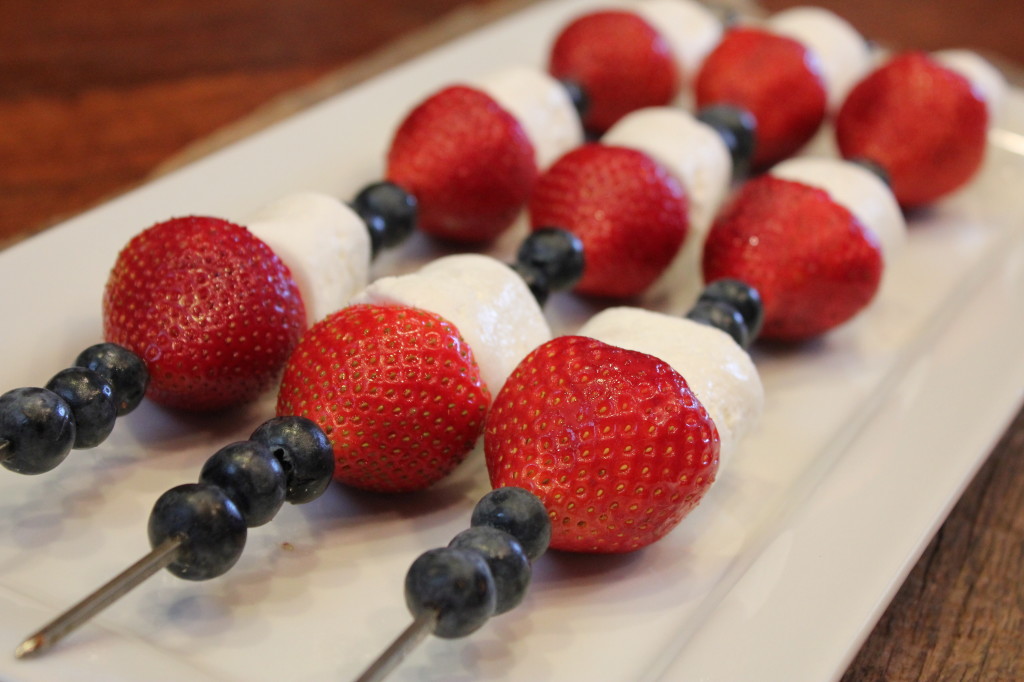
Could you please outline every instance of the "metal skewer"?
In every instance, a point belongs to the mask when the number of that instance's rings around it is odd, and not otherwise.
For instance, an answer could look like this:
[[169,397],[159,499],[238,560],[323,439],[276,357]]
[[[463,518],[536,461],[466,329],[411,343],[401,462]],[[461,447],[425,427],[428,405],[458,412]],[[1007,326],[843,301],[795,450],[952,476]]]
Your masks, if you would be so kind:
[[370,666],[357,678],[355,682],[381,682],[434,630],[438,616],[437,611],[426,611],[418,616]]
[[46,625],[19,645],[15,651],[15,658],[28,658],[46,651],[142,582],[174,561],[181,546],[181,538],[169,538],[142,558]]

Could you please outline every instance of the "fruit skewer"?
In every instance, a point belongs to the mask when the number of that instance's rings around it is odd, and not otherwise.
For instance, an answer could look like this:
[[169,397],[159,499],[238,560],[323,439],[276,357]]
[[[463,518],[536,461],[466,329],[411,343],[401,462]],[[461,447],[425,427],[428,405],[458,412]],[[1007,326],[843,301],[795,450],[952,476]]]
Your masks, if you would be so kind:
[[[332,469],[336,479],[363,488],[396,492],[422,488],[448,473],[468,453],[483,428],[483,414],[490,400],[474,360],[453,326],[447,343],[435,338],[449,324],[441,317],[401,305],[404,292],[427,292],[433,303],[464,323],[481,351],[493,383],[498,386],[521,354],[523,328],[536,327],[542,338],[549,335],[538,306],[524,282],[510,268],[484,256],[463,255],[441,259],[417,274],[394,278],[396,284],[372,285],[365,298],[387,304],[359,303],[325,318],[304,335],[286,368],[279,395],[278,411],[284,420],[305,414],[318,421],[333,444]],[[274,457],[248,443],[229,446],[216,454],[204,468],[198,487],[176,488],[158,500],[150,519],[151,553],[23,643],[18,650],[19,658],[44,651],[123,593],[164,566],[180,577],[204,580],[224,573],[235,563],[244,545],[244,527],[267,523],[283,502],[280,490],[281,467]],[[513,318],[518,334],[496,334],[486,323],[494,318]],[[217,532],[202,531],[194,524],[208,520],[213,507],[221,523]],[[324,371],[344,357],[347,371]],[[480,289],[495,295],[483,297],[486,316],[471,307],[481,308]],[[317,466],[317,495],[323,491],[322,467]],[[577,264],[573,251],[562,251],[559,256]],[[422,362],[429,366],[418,380],[416,367]],[[390,406],[380,425],[373,416]],[[211,501],[210,484],[222,490]],[[210,543],[230,539],[216,551]],[[292,474],[303,469],[293,464],[285,468]],[[453,280],[458,286],[444,286],[445,279]],[[434,439],[417,453],[416,446]],[[565,263],[556,268],[564,278]],[[353,442],[348,429],[358,430]],[[541,270],[550,269],[551,263],[541,263]],[[285,445],[284,454],[297,449]]]
[[[370,231],[393,238],[394,233],[407,234],[410,218],[407,206],[362,208],[365,220],[333,198],[308,193],[287,198],[264,210],[250,225],[265,241],[241,226],[210,217],[177,218],[156,225],[133,238],[121,252],[106,285],[103,307],[105,343],[89,348],[76,359],[75,366],[56,375],[44,388],[13,389],[0,398],[0,463],[17,473],[40,474],[55,468],[73,448],[95,447],[110,434],[116,417],[134,410],[145,395],[163,406],[188,410],[218,410],[249,402],[272,386],[306,323],[342,305],[356,286],[364,286],[370,257]],[[405,193],[390,184],[373,185],[357,197],[356,206],[386,196],[392,199]],[[283,250],[287,264],[266,243]]]
[[[523,360],[498,394],[488,419],[484,443],[493,490],[479,502],[472,516],[472,540],[461,534],[446,548],[427,551],[412,564],[406,577],[406,602],[414,621],[359,678],[359,682],[382,680],[418,642],[431,633],[443,638],[464,637],[520,602],[530,579],[530,565],[547,546],[570,551],[619,553],[633,551],[660,539],[699,503],[719,472],[721,445],[731,448],[757,419],[764,399],[755,368],[733,335],[748,341],[755,338],[761,313],[756,291],[738,282],[724,280],[708,286],[687,320],[625,307],[604,312],[581,329],[582,336],[559,337],[542,345]],[[476,527],[511,517],[531,519],[511,526],[530,528],[526,534],[507,529],[515,539],[485,537]],[[664,349],[671,363],[644,352],[613,345],[621,338],[646,351]],[[699,376],[692,392],[680,371]]]
[[[480,434],[490,397],[471,350],[453,325],[436,314],[394,304],[401,286],[367,294],[390,298],[389,305],[359,304],[339,310],[310,328],[293,352],[281,385],[278,410],[283,416],[264,425],[247,441],[226,446],[207,461],[197,484],[172,489],[157,501],[149,520],[151,553],[24,642],[17,650],[18,657],[40,654],[150,575],[165,567],[181,578],[203,580],[221,575],[237,562],[245,542],[245,528],[268,523],[284,502],[303,503],[319,497],[332,477],[358,487],[397,492],[423,488],[445,475],[467,455]],[[490,379],[499,383],[515,362],[525,333],[529,343],[551,336],[539,307],[523,280],[508,266],[484,256],[466,255],[440,259],[415,276],[429,284],[421,290],[463,323],[478,346]],[[311,367],[318,359],[330,357],[334,368],[342,352],[351,375],[341,381],[356,384],[346,396],[322,385],[321,372]],[[369,403],[379,394],[395,414],[385,415],[396,422],[375,425]],[[152,239],[132,241],[122,258],[135,263],[140,248],[152,249]],[[504,334],[487,326],[494,317],[515,323],[517,333]],[[363,419],[370,423],[349,440],[348,427]],[[364,450],[376,434],[383,452]],[[321,419],[324,430],[301,416],[301,412]],[[146,288],[138,271],[131,278],[138,287]],[[380,456],[380,461],[363,467],[364,460]],[[125,275],[115,267],[112,282]],[[157,226],[162,232],[183,223]],[[235,225],[231,232],[248,234]],[[182,224],[206,223],[193,219]],[[382,364],[391,369],[384,377]]]

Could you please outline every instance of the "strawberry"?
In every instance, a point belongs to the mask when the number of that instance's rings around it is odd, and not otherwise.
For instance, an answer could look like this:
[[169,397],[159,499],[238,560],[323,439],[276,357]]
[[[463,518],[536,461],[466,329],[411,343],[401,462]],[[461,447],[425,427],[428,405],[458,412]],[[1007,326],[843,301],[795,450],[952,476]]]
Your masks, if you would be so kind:
[[278,397],[277,414],[305,416],[318,424],[332,441],[336,462],[334,479],[359,488],[384,492],[404,492],[422,489],[441,479],[467,457],[481,433],[491,397],[481,379],[472,352],[453,325],[436,314],[415,308],[361,304],[342,309],[313,326],[301,339],[286,368]]
[[793,39],[753,28],[735,28],[728,31],[723,39],[704,61],[695,84],[698,108],[719,104],[729,104],[748,110],[757,119],[756,144],[753,165],[756,169],[762,169],[795,153],[810,140],[820,127],[825,117],[827,100],[825,85],[814,58],[803,45]]
[[419,203],[418,225],[426,233],[441,238],[461,242],[481,242],[491,240],[509,227],[525,204],[537,172],[533,147],[520,123],[490,97],[479,90],[462,86],[453,86],[436,93],[413,110],[398,127],[387,156],[387,179],[414,195]]
[[968,182],[980,166],[984,156],[988,123],[986,104],[963,76],[941,65],[923,53],[905,53],[894,58],[866,77],[850,92],[841,108],[836,121],[837,141],[843,157],[868,159],[882,166],[889,176],[894,194],[902,206],[911,207],[930,203]]
[[586,294],[615,297],[630,297],[645,291],[669,265],[685,239],[689,227],[687,195],[678,181],[661,165],[642,152],[629,148],[589,143],[566,154],[538,179],[529,206],[532,229],[548,226],[561,227],[577,235],[584,245],[585,271],[575,290]]
[[120,253],[107,282],[103,300],[103,322],[105,339],[130,349],[145,360],[151,377],[147,395],[162,406],[192,410],[215,410],[251,401],[274,383],[306,324],[304,304],[288,269],[267,246],[242,227],[217,218],[185,216],[154,225],[133,238]]
[[588,103],[583,119],[584,127],[595,133],[604,132],[625,114],[643,107],[665,105],[673,100],[681,86],[681,78],[671,49],[660,33],[639,15],[628,11],[609,10],[590,13],[579,17],[563,29],[554,42],[549,59],[549,71],[554,77],[574,82],[582,87]]
[[799,183],[766,175],[748,182],[718,217],[707,237],[703,259],[704,280],[709,282],[724,278],[738,279],[755,287],[761,295],[764,307],[763,338],[798,340],[818,335],[849,319],[871,301],[879,285],[882,269],[881,251],[874,238],[853,214],[830,198],[827,192]]
[[620,553],[638,549],[663,537],[695,507],[715,479],[719,461],[719,437],[717,429],[680,374],[654,356],[613,346],[585,336],[558,337],[538,347],[521,362],[499,393],[488,416],[485,437],[485,454],[492,487],[519,486],[540,497],[552,518],[552,548],[584,552]]

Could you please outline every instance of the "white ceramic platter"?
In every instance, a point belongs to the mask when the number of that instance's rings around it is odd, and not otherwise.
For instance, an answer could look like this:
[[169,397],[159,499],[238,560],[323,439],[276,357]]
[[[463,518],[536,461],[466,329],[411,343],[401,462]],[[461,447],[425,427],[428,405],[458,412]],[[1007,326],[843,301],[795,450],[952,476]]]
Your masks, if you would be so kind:
[[[630,557],[546,556],[537,564],[533,589],[523,605],[463,641],[428,640],[394,676],[395,680],[825,680],[837,677],[1020,403],[1024,384],[1024,192],[1024,96],[1014,90],[1003,129],[994,132],[986,168],[971,188],[914,219],[908,244],[871,311],[819,342],[786,351],[756,352],[768,398],[764,419],[699,509],[664,541]],[[119,422],[112,437],[96,450],[77,452],[51,474],[26,478],[0,470],[0,678],[14,682],[69,680],[342,680],[352,677],[409,622],[402,596],[403,573],[420,551],[443,545],[468,523],[469,511],[488,486],[479,456],[431,491],[403,498],[374,496],[336,488],[306,507],[288,507],[269,525],[253,530],[242,560],[224,578],[191,584],[161,572],[42,659],[17,662],[9,653],[27,634],[149,550],[144,529],[151,505],[164,489],[194,480],[204,459],[224,443],[246,437],[271,411],[265,403],[218,419],[171,414],[149,405]],[[548,2],[492,25],[0,254],[1,387],[39,385],[100,337],[100,294],[115,254],[134,232],[173,215],[205,213],[236,219],[291,190],[316,189],[346,198],[379,175],[389,132],[403,111],[439,86],[516,63],[539,63],[556,29],[570,16],[596,4],[591,0]],[[377,272],[406,269],[432,253],[421,239],[384,260]],[[556,327],[569,330],[587,310],[563,296],[550,307]]]

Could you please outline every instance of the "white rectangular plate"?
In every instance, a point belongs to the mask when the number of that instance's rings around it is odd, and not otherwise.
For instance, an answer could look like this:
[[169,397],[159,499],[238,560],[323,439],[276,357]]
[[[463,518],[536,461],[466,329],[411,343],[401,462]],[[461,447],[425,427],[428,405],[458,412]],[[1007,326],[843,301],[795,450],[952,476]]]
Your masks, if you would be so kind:
[[[700,508],[664,541],[634,555],[618,557],[547,555],[536,566],[534,585],[524,604],[464,641],[426,641],[396,674],[395,680],[676,680],[825,680],[838,676],[901,580],[1020,404],[1024,382],[1024,229],[1024,96],[1013,90],[1004,126],[994,133],[986,168],[969,189],[913,219],[909,242],[872,309],[822,340],[785,351],[755,352],[768,395],[764,418]],[[319,680],[351,678],[409,622],[402,598],[403,573],[421,551],[442,545],[467,524],[472,505],[488,488],[479,455],[433,490],[403,498],[374,496],[336,488],[307,507],[287,507],[272,523],[252,531],[244,556],[227,576],[205,583],[188,583],[161,572],[43,659],[19,662],[0,652],[0,679],[22,682],[62,680]],[[403,112],[433,89],[507,65],[540,62],[556,30],[572,15],[597,5],[595,0],[562,0],[542,4],[470,35],[0,254],[2,388],[41,384],[100,336],[100,296],[107,273],[120,247],[138,230],[174,215],[205,213],[235,219],[292,190],[315,189],[346,198],[379,175],[390,130]],[[0,651],[11,651],[26,635],[147,551],[145,524],[152,503],[168,487],[195,480],[204,458],[229,441],[245,438],[271,412],[267,403],[219,418],[173,415],[149,405],[119,422],[113,436],[96,450],[73,453],[55,472],[31,478],[0,471]],[[407,269],[431,252],[421,239],[379,265],[378,272]],[[563,295],[550,308],[556,328],[571,329],[585,309]]]

